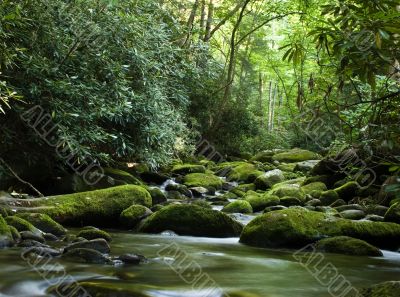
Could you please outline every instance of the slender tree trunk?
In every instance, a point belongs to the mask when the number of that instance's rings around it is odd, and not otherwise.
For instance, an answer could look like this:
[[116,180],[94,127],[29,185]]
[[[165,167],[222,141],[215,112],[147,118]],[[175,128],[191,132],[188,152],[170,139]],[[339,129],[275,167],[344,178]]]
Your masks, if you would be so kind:
[[263,106],[264,88],[264,80],[263,75],[260,71],[259,76],[259,99],[260,117],[260,125],[262,128],[263,124],[263,116],[264,118]]
[[208,15],[206,25],[206,31],[204,37],[204,41],[207,42],[211,39],[211,29],[213,20],[214,8],[213,0],[210,0],[208,8]]
[[205,33],[206,21],[206,0],[201,0],[201,13],[200,26],[200,30],[199,39],[202,40]]
[[187,23],[187,33],[186,38],[183,44],[183,46],[189,45],[190,43],[191,37],[193,32],[194,22],[197,12],[199,5],[199,0],[195,0],[195,2],[193,5],[193,7]]

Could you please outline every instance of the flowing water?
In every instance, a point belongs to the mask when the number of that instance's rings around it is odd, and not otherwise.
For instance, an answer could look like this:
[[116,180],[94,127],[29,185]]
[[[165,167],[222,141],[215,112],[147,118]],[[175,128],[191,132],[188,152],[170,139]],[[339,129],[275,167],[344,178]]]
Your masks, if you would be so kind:
[[[78,280],[96,279],[113,283],[119,286],[138,286],[150,296],[159,297],[181,297],[185,296],[220,297],[222,291],[238,290],[253,293],[257,296],[270,297],[319,297],[330,296],[327,287],[322,284],[294,259],[293,251],[260,249],[246,246],[239,243],[237,238],[220,239],[187,237],[168,235],[143,235],[124,232],[112,232],[113,240],[111,245],[113,255],[119,255],[125,253],[137,253],[145,255],[150,261],[139,266],[128,266],[92,265],[66,262],[60,259],[55,259],[45,267],[47,278],[55,280],[65,270],[67,274]],[[352,257],[326,254],[323,263],[332,264],[338,269],[338,273],[342,275],[356,287],[364,287],[384,281],[400,279],[400,253],[385,252],[382,258]],[[47,296],[45,292],[50,285],[42,276],[25,262],[20,256],[21,250],[14,249],[0,251],[0,296]],[[209,278],[204,287],[194,281],[198,277]],[[188,267],[179,271],[179,267]],[[182,261],[180,266],[176,261]],[[175,252],[179,249],[179,255]]]

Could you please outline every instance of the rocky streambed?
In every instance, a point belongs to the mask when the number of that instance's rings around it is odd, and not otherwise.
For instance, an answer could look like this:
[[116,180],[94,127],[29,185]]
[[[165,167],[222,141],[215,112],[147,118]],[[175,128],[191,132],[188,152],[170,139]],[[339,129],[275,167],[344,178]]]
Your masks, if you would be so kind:
[[[241,297],[272,296],[331,296],[333,291],[338,296],[399,296],[400,255],[398,251],[400,244],[399,203],[395,195],[382,194],[385,184],[376,182],[364,188],[360,183],[358,175],[351,175],[338,165],[337,159],[324,158],[312,152],[296,149],[289,151],[275,151],[263,152],[248,160],[236,160],[219,164],[206,160],[178,163],[160,172],[126,169],[108,169],[97,190],[80,182],[73,186],[77,193],[39,198],[23,199],[3,193],[1,199],[0,236],[0,296],[127,296],[237,296]],[[380,172],[380,179],[391,179]]]

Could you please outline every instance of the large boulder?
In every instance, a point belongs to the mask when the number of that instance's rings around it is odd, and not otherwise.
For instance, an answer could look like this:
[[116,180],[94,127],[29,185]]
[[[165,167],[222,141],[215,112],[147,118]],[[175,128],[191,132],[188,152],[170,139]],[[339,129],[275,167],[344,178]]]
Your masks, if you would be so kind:
[[338,194],[340,198],[346,201],[349,201],[355,197],[360,187],[358,183],[353,181],[350,181],[339,187],[335,189],[336,193]]
[[227,215],[218,211],[194,205],[169,205],[156,212],[146,219],[144,220],[139,228],[139,232],[150,233],[160,233],[166,230],[170,230],[180,235],[206,236],[211,237],[232,237],[240,235],[243,226]]
[[392,205],[386,213],[384,217],[386,222],[391,222],[395,223],[400,224],[400,202]]
[[240,240],[243,243],[255,246],[263,247],[286,248],[298,248],[315,242],[326,237],[343,236],[347,236],[363,240],[373,245],[381,248],[396,249],[400,247],[400,225],[392,223],[388,223],[364,221],[353,221],[335,217],[328,213],[309,211],[303,208],[291,208],[289,209],[270,212],[260,216],[251,221],[243,230]]
[[264,174],[260,175],[254,182],[256,188],[261,190],[265,190],[272,187],[272,186],[285,180],[285,178],[282,171],[278,169],[274,169],[276,170],[269,171]]
[[152,211],[146,207],[141,205],[132,205],[121,213],[120,218],[120,222],[123,227],[130,229],[136,227],[136,225],[141,222],[140,221],[149,216],[152,214]]
[[227,177],[228,181],[234,181],[250,183],[255,182],[256,178],[263,174],[263,172],[258,169],[254,164],[246,163],[240,163],[240,164],[234,167],[229,173]]
[[345,236],[339,236],[335,237],[323,239],[317,242],[315,246],[317,251],[342,254],[358,256],[367,256],[378,257],[383,256],[383,253],[377,248],[362,240],[357,239]]
[[317,160],[322,158],[316,153],[306,150],[298,149],[294,149],[289,151],[279,153],[274,155],[273,158],[274,161],[285,162],[292,163],[296,162],[300,162],[310,160]]
[[191,173],[193,174],[189,174],[184,177],[184,184],[188,187],[203,187],[209,190],[212,189],[221,189],[223,184],[222,179],[212,174],[198,173]]
[[396,297],[400,296],[400,281],[389,281],[372,286],[372,287],[360,290],[360,294],[357,296],[362,297]]
[[112,227],[118,225],[120,213],[133,204],[138,204],[151,207],[152,203],[152,199],[148,191],[141,186],[133,185],[125,185],[117,187],[100,190],[64,195],[47,197],[39,199],[17,200],[17,204],[28,207],[24,209],[24,212],[30,211],[37,213],[43,213],[48,215],[59,223],[74,226],[83,226],[88,225]]
[[4,217],[0,216],[0,249],[6,247],[12,246],[14,243],[13,237],[9,227],[6,222],[3,218]]

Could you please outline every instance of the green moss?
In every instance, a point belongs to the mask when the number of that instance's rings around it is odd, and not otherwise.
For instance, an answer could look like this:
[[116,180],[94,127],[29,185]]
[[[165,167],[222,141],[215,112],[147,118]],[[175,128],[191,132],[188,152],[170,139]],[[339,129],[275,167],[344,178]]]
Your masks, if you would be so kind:
[[262,211],[263,210],[267,207],[278,205],[280,203],[280,199],[277,196],[271,195],[267,193],[263,194],[259,194],[255,192],[251,192],[247,193],[244,199],[249,202],[252,207],[254,212]]
[[149,233],[159,233],[168,230],[173,231],[180,235],[206,236],[215,237],[229,237],[238,236],[242,230],[242,226],[227,215],[221,212],[193,205],[169,205],[156,212],[145,220],[139,230],[140,232]]
[[338,194],[340,198],[346,201],[348,201],[355,197],[358,190],[359,190],[359,186],[357,182],[351,181],[352,182],[348,182],[341,186],[335,189],[336,193]]
[[194,201],[190,204],[194,205],[209,209],[212,209],[212,207],[207,201],[200,199],[198,199]]
[[231,181],[237,181],[242,182],[251,183],[255,181],[257,177],[263,174],[263,172],[259,171],[257,167],[255,165],[247,163],[244,163],[233,168],[229,174],[228,175],[228,180]]
[[302,185],[303,186],[307,185],[311,183],[317,182],[321,182],[325,184],[329,184],[329,179],[333,177],[326,175],[318,175],[316,176],[312,176],[305,179]]
[[14,242],[12,234],[10,229],[5,220],[1,215],[0,218],[0,249],[6,247],[11,246]]
[[280,198],[280,205],[287,206],[285,207],[296,206],[300,206],[304,205],[304,202],[295,197],[284,197]]
[[397,203],[400,203],[400,198],[395,198],[397,199],[393,199],[390,203],[390,207],[391,206]]
[[210,188],[218,189],[222,188],[222,184],[223,184],[222,180],[218,177],[214,175],[201,173],[191,173],[193,174],[189,174],[184,177],[184,184],[189,187],[203,187],[207,189],[212,189]]
[[304,161],[311,160],[317,160],[321,158],[319,155],[313,152],[305,150],[299,149],[294,149],[289,151],[276,154],[273,156],[273,160],[283,162],[287,162],[291,163]]
[[305,193],[299,185],[295,184],[280,184],[276,186],[271,190],[271,194],[277,196],[281,198],[286,197],[294,197],[300,200],[301,201],[305,202],[306,195]]
[[360,256],[374,256],[378,257],[383,256],[382,252],[377,248],[373,246],[362,240],[357,239],[345,236],[340,236],[336,237],[328,238],[320,240],[316,244],[316,249],[323,252],[343,254],[349,255]]
[[128,228],[128,229],[133,228],[143,219],[152,214],[152,211],[146,207],[141,205],[132,205],[121,213],[120,218],[120,222],[123,227]]
[[249,184],[244,184],[238,185],[235,189],[243,192],[254,191],[256,190],[256,188],[255,184],[251,183]]
[[152,198],[152,205],[160,204],[163,203],[167,202],[167,198],[163,192],[158,188],[149,188],[147,189],[150,194]]
[[46,214],[34,213],[19,213],[21,214],[16,214],[16,216],[25,220],[32,224],[33,226],[46,233],[50,233],[55,235],[58,236],[62,236],[66,234],[66,232],[65,228],[56,222],[47,215]]
[[306,194],[310,194],[314,191],[318,191],[322,192],[327,191],[327,187],[324,183],[320,182],[314,182],[301,187],[301,188]]
[[6,205],[0,205],[0,216],[2,216],[4,218],[8,216],[12,215],[12,211],[10,207]]
[[105,175],[109,176],[117,180],[120,180],[128,184],[141,185],[143,184],[140,180],[129,173],[125,171],[119,169],[111,168],[104,168],[104,171]]
[[269,163],[273,161],[272,157],[277,153],[273,151],[263,151],[258,153],[253,157],[249,160],[254,161],[256,161],[264,163]]
[[90,227],[84,229],[79,232],[78,231],[77,237],[81,237],[86,239],[89,240],[97,239],[101,238],[106,240],[107,242],[111,242],[112,240],[112,238],[110,234],[102,230],[95,228]]
[[233,189],[228,192],[228,193],[232,193],[233,194],[237,197],[244,197],[246,194],[247,193],[241,190],[236,187],[236,188]]
[[347,236],[363,240],[375,246],[383,248],[396,249],[400,246],[400,225],[389,223],[362,221],[354,221],[337,218],[329,214],[311,211],[301,208],[291,208],[285,210],[275,211],[267,213],[256,218],[247,225],[244,229],[241,236],[240,241],[246,244],[263,247],[275,247],[298,248],[314,242],[326,237],[339,236]]
[[184,165],[176,165],[172,168],[172,172],[176,174],[180,174],[183,175],[191,173],[204,173],[206,172],[206,168],[202,165],[186,164],[182,164]]
[[280,164],[278,167],[279,170],[286,172],[290,172],[290,173],[294,172],[295,166],[296,168],[296,163],[283,163],[285,164]]
[[322,192],[320,198],[319,198],[322,204],[326,206],[330,205],[336,201],[340,199],[340,198],[336,191],[332,190],[327,190],[329,191]]
[[225,206],[222,210],[222,212],[231,213],[242,213],[244,214],[253,213],[253,209],[251,205],[248,201],[244,200],[237,200],[235,201],[234,201]]
[[5,218],[5,219],[8,225],[11,226],[15,227],[19,232],[26,231],[30,231],[37,234],[41,232],[36,228],[29,222],[24,219],[21,218],[16,216],[9,216]]
[[[21,240],[21,236],[17,229],[15,227],[11,226],[9,226],[9,229],[11,233],[12,237],[14,241],[15,242],[19,242]],[[0,233],[1,235],[1,230]],[[1,247],[1,243],[0,244]],[[1,239],[0,241],[1,242]]]
[[400,224],[400,203],[395,203],[397,204],[393,204],[386,213],[384,219],[385,217],[385,221]]
[[388,281],[390,282],[386,282],[375,285],[369,288],[360,290],[360,297],[396,297],[400,296],[400,281]]
[[264,190],[266,190],[270,188],[276,184],[283,182],[285,178],[281,170],[274,170],[270,171],[265,173],[266,174],[261,175],[256,179],[254,183],[257,189]]
[[151,207],[152,203],[152,198],[148,191],[142,187],[135,185],[125,185],[117,187],[100,190],[64,195],[48,197],[41,199],[33,199],[28,201],[24,201],[25,203],[29,202],[29,206],[33,207],[31,211],[39,213],[45,213],[58,222],[63,224],[75,226],[93,225],[98,226],[117,226],[121,212],[133,204],[138,204]]

